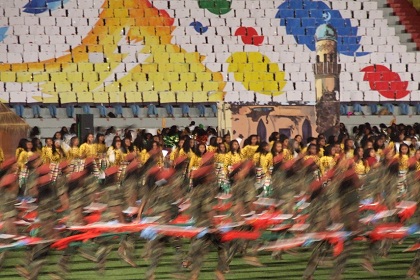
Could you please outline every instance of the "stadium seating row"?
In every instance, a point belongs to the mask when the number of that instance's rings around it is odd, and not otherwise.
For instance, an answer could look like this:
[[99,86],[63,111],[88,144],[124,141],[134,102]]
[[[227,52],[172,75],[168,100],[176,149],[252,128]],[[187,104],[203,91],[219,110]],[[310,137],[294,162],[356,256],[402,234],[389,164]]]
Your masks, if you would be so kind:
[[[159,100],[163,103],[180,102],[205,102],[212,101],[212,95],[218,91],[148,91],[145,89],[140,89],[140,91],[114,92],[94,91],[96,92],[86,92],[62,91],[58,94],[53,93],[51,94],[32,91],[8,91],[4,93],[0,93],[0,98],[6,102],[17,103],[21,102],[34,103],[40,102],[49,103],[59,103],[63,104],[72,103],[109,103],[118,103],[155,102]],[[225,101],[246,100],[255,101],[259,103],[269,102],[273,98],[278,101],[298,101],[315,102],[315,96],[314,90],[306,89],[302,89],[310,87],[310,83],[296,83],[296,85],[303,84],[294,88],[284,88],[283,94],[279,89],[273,90],[265,90],[261,88],[258,94],[251,91],[244,90],[242,86],[233,83],[227,86],[233,88],[225,95]],[[367,102],[408,101],[419,102],[418,99],[411,99],[410,94],[400,100],[396,98],[398,94],[403,95],[404,90],[391,90],[395,94],[395,98],[385,98],[377,93],[375,90],[367,90],[363,91],[347,89],[339,94],[341,102]],[[413,97],[418,96],[420,92],[417,90],[412,92]]]

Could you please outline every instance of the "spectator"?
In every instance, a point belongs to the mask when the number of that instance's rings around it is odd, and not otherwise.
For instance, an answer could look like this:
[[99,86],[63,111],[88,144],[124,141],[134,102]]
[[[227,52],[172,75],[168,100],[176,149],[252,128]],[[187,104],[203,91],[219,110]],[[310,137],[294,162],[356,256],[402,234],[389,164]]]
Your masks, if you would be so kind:
[[32,104],[31,105],[32,110],[33,114],[33,117],[36,118],[42,118],[41,115],[41,109],[39,104],[38,103],[34,103]]
[[205,106],[202,104],[197,104],[197,108],[199,112],[199,117],[205,117]]
[[91,106],[87,104],[83,104],[85,105],[82,105],[82,110],[83,114],[91,114],[90,107]]
[[121,118],[124,118],[123,113],[123,108],[121,104],[119,103],[118,103],[114,105],[115,113],[116,117],[121,116]]
[[182,117],[190,117],[189,115],[190,109],[188,105],[186,104],[181,104],[181,107]]
[[150,118],[151,116],[155,116],[156,118],[159,117],[158,112],[156,105],[152,104],[149,104],[147,107],[147,117]]
[[57,118],[57,108],[56,104],[48,104],[48,106],[49,112],[52,118]]
[[140,110],[140,106],[136,104],[131,104],[130,107],[132,111],[133,117],[137,118],[138,116],[139,118]]
[[16,115],[17,115],[22,118],[25,116],[23,116],[24,114],[24,105],[21,103],[15,103],[13,106],[15,110]]
[[74,105],[72,104],[67,104],[66,107],[66,113],[68,118],[73,118],[74,116]]
[[100,104],[99,104],[96,106],[99,112],[101,118],[106,118],[107,116],[106,108],[102,103]]
[[174,117],[173,110],[173,106],[170,104],[166,104],[165,107],[167,114],[168,117],[172,117],[172,118]]

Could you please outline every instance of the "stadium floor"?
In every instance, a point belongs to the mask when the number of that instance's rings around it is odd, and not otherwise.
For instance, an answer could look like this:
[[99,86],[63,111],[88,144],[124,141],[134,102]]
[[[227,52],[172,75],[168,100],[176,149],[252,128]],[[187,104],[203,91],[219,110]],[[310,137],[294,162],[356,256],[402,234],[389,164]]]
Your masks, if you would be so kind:
[[[299,248],[297,254],[284,254],[282,260],[275,260],[271,258],[271,254],[267,252],[259,253],[259,259],[266,267],[254,267],[245,263],[241,257],[235,257],[230,266],[230,272],[225,275],[227,279],[301,279],[304,270],[311,252],[310,248]],[[408,241],[401,244],[394,244],[387,258],[377,258],[374,268],[378,274],[370,274],[362,268],[361,264],[363,255],[366,250],[366,243],[360,242],[356,243],[350,260],[347,265],[343,279],[406,279],[406,274],[414,256],[414,252],[402,252],[414,242]],[[138,244],[136,252],[138,268],[132,268],[120,260],[114,248],[106,263],[106,270],[103,275],[99,275],[94,268],[95,264],[82,258],[78,255],[73,258],[70,265],[71,272],[67,279],[79,280],[108,279],[118,280],[143,279],[148,263],[139,257],[143,248],[143,242]],[[3,267],[0,271],[0,279],[22,279],[17,273],[15,266],[23,261],[24,250],[9,253]],[[174,279],[174,256],[172,248],[168,248],[157,270],[156,279]],[[199,279],[215,279],[214,272],[216,265],[216,254],[213,250],[207,257]],[[48,264],[44,267],[38,279],[51,279],[49,274],[57,270],[56,262],[61,253],[52,250],[52,254],[48,257]],[[323,265],[319,266],[315,275],[315,279],[328,279],[331,269],[331,261],[326,261]],[[183,249],[188,250],[187,243]],[[185,278],[189,272],[185,270]]]

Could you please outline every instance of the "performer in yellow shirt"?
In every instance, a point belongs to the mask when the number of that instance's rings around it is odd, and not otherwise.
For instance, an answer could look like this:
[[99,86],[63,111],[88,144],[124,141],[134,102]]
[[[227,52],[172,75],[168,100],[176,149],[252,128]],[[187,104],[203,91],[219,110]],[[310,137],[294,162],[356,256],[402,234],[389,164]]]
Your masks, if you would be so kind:
[[151,154],[158,154],[157,157],[157,161],[156,165],[160,167],[163,167],[164,163],[164,161],[161,147],[158,141],[153,141],[151,145],[146,149],[143,149],[141,153],[141,163],[144,164],[148,161],[151,156]]
[[316,144],[309,144],[309,146],[307,148],[306,155],[304,156],[304,160],[310,159],[309,158],[313,160],[319,169],[320,163],[320,159],[318,153],[318,152]]
[[34,153],[38,153],[40,156],[42,152],[42,144],[40,139],[36,137],[35,137],[31,140],[33,147],[33,151]]
[[66,154],[64,150],[62,149],[61,144],[61,140],[55,140],[52,149],[52,154],[51,163],[53,163],[57,164],[66,159]]
[[361,147],[355,149],[353,158],[354,160],[354,170],[356,174],[360,177],[362,177],[366,175],[370,169],[370,168],[364,156],[364,149]]
[[399,170],[401,173],[405,173],[408,171],[409,167],[409,147],[407,144],[403,143],[401,143],[399,149],[399,153],[394,157],[398,158],[399,166]]
[[18,144],[18,147],[16,148],[15,155],[16,159],[18,159],[21,152],[25,151],[26,149],[26,144],[28,140],[24,138],[20,139],[20,140]]
[[225,159],[226,159],[227,151],[226,147],[224,143],[219,143],[218,146],[217,152],[215,156],[215,161],[216,163],[224,165]]
[[52,138],[46,138],[45,141],[45,145],[46,146],[42,147],[41,154],[41,159],[44,164],[48,164],[52,162],[52,157],[53,153],[52,150],[53,142]]
[[254,155],[253,160],[254,163],[257,167],[261,167],[264,174],[268,173],[269,168],[273,166],[273,157],[272,153],[270,153],[270,144],[264,141],[259,146],[259,147]]
[[21,148],[23,149],[21,151],[19,147],[18,150],[20,150],[20,153],[18,154],[17,163],[18,167],[22,170],[22,169],[26,168],[26,164],[28,160],[28,158],[32,156],[34,154],[33,150],[33,146],[32,142],[27,140],[28,139],[23,139],[26,141],[23,141],[19,144],[23,144],[25,148]]
[[326,139],[323,137],[318,136],[317,140],[318,154],[318,155],[321,159],[324,155],[324,154],[326,147]]
[[273,158],[281,154],[282,156],[283,152],[283,147],[282,143],[278,140],[276,140],[272,145],[271,152],[273,156]]
[[94,135],[91,133],[89,133],[86,138],[86,141],[80,147],[80,152],[81,158],[89,158],[91,157],[96,158],[97,156],[97,152],[96,148],[97,148],[96,144],[94,144]]
[[414,157],[417,150],[417,137],[413,136],[411,138],[411,145],[409,147],[410,151],[409,153],[412,158],[413,155]]
[[354,156],[354,148],[355,148],[354,144],[354,140],[349,138],[345,140],[343,147],[343,152],[346,158],[349,159],[353,158]]
[[107,156],[108,166],[119,166],[124,159],[124,154],[122,150],[122,144],[121,140],[119,136],[115,136],[113,140],[112,145],[108,148],[107,152]]
[[224,166],[226,173],[228,170],[229,166],[231,166],[235,165],[235,164],[243,161],[243,159],[239,144],[240,143],[236,140],[232,140],[230,143],[230,146],[229,151],[226,155],[225,158]]
[[336,165],[337,161],[336,155],[335,154],[335,150],[333,146],[327,146],[324,152],[324,156],[321,157],[320,160],[319,164],[321,176],[325,175],[325,173],[331,169]]
[[176,148],[172,149],[172,150],[169,156],[171,164],[171,165],[175,162],[178,157],[185,155],[185,152],[183,150],[183,146],[185,142],[185,138],[181,138],[177,144]]
[[281,134],[279,138],[282,145],[283,151],[282,150],[283,156],[283,161],[287,161],[293,159],[293,153],[288,149],[289,145],[289,139],[286,135],[282,134]]
[[105,138],[104,134],[100,133],[98,133],[96,137],[96,142],[95,140],[96,147],[96,151],[98,155],[101,154],[105,154],[107,152],[107,148],[105,142]]
[[206,147],[207,146],[203,143],[199,144],[193,156],[191,157],[189,165],[189,171],[195,170],[199,168],[201,164],[202,156],[207,152]]
[[276,141],[280,140],[280,136],[279,132],[275,132],[277,131],[274,132],[273,131],[269,137],[268,141],[270,145],[270,149],[271,149]]
[[253,160],[253,157],[255,153],[259,146],[258,137],[256,134],[249,136],[244,142],[244,146],[241,151],[242,157],[245,159]]
[[211,138],[208,146],[207,147],[207,151],[210,152],[216,153],[218,148],[218,146],[216,145],[218,145],[217,141],[218,137],[215,136]]
[[228,133],[223,136],[223,143],[225,144],[227,151],[228,153],[229,151],[231,139],[231,136],[229,131]]
[[375,141],[374,144],[374,148],[377,156],[381,159],[384,157],[384,152],[383,152],[386,147],[385,145],[386,137],[384,135],[380,135]]
[[80,159],[81,157],[81,153],[79,147],[79,140],[77,136],[73,136],[70,140],[70,148],[67,154],[67,159],[71,161]]

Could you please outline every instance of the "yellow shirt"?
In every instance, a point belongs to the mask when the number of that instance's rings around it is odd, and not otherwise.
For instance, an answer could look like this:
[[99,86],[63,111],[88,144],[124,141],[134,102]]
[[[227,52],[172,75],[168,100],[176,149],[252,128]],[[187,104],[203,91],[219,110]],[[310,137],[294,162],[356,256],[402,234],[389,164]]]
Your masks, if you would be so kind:
[[241,152],[243,159],[247,159],[252,160],[255,153],[258,148],[258,145],[246,145],[241,151]]
[[210,145],[208,146],[207,147],[207,151],[210,152],[216,153],[217,151],[217,147],[215,147]]
[[66,159],[66,154],[63,152],[62,154],[61,151],[57,151],[53,154],[52,155],[51,162],[56,164],[61,162],[62,160]]
[[333,168],[336,164],[336,163],[335,159],[331,156],[324,156],[320,158],[320,166],[319,164],[321,175],[323,175],[328,171]]
[[224,164],[226,157],[227,153],[224,154],[218,153],[215,155],[215,159],[216,163],[220,163]]
[[22,151],[23,153],[24,149],[22,148],[17,148],[15,154],[16,159],[18,159],[20,154],[21,154]]
[[224,141],[225,148],[226,146],[226,151],[229,152],[230,151],[230,147],[229,143],[225,142]]
[[81,157],[81,153],[79,147],[74,147],[70,148],[67,154],[67,159],[71,161],[75,159],[80,159]]
[[403,155],[401,156],[397,155],[394,157],[398,158],[399,166],[399,171],[406,172],[408,171],[409,167],[409,156],[407,155]]
[[290,150],[286,149],[283,149],[283,160],[286,161],[293,159],[293,155]]
[[190,149],[191,150],[187,153],[185,152],[183,148],[181,148],[179,152],[179,155],[177,156],[188,156],[186,157],[190,158],[194,155],[195,155],[193,151]]
[[356,174],[359,175],[365,175],[369,172],[370,168],[367,165],[366,166],[364,161],[360,159],[354,163],[354,169]]
[[[141,160],[140,160],[142,164],[145,164],[150,157],[149,151],[148,153],[145,148],[141,152]],[[162,167],[163,165],[164,160],[163,159],[163,155],[160,151],[160,155],[158,156],[157,165],[158,166]]]
[[143,164],[144,165],[146,161],[150,158],[150,156],[147,151],[146,149],[143,149],[140,154],[140,160],[141,164]]
[[30,152],[24,151],[22,151],[19,155],[18,160],[17,158],[17,163],[20,169],[23,169],[28,161],[29,157],[31,157],[33,154],[33,152],[29,151]]
[[321,147],[320,149],[319,147],[319,151],[318,155],[321,159],[324,155],[324,153],[325,149]]
[[190,171],[198,168],[199,166],[200,168],[202,157],[197,156],[195,153],[191,158],[189,164],[189,169]]
[[238,153],[231,154],[233,153],[230,152],[226,154],[225,159],[224,166],[226,170],[228,166],[232,166],[236,164],[237,163],[241,162],[243,159],[242,155]]
[[174,162],[177,158],[181,156],[186,155],[183,149],[178,147],[174,149],[171,152],[170,157],[169,155],[170,161]]
[[266,174],[271,166],[273,166],[273,157],[271,153],[263,154],[259,153],[255,153],[254,156],[253,160],[255,165],[261,167],[263,172],[264,173]]
[[310,158],[314,160],[315,164],[319,167],[320,163],[320,159],[319,156],[315,155],[306,155],[305,157],[304,155],[304,160],[306,160]]
[[52,162],[52,156],[53,158],[52,149],[51,147],[44,146],[42,149],[41,153],[41,157],[43,164],[48,163],[48,164]]
[[80,152],[81,158],[97,157],[97,152],[96,148],[97,148],[96,144],[92,144],[84,143],[80,146]]
[[97,154],[103,154],[107,152],[107,149],[105,144],[95,144],[96,146],[96,150]]

